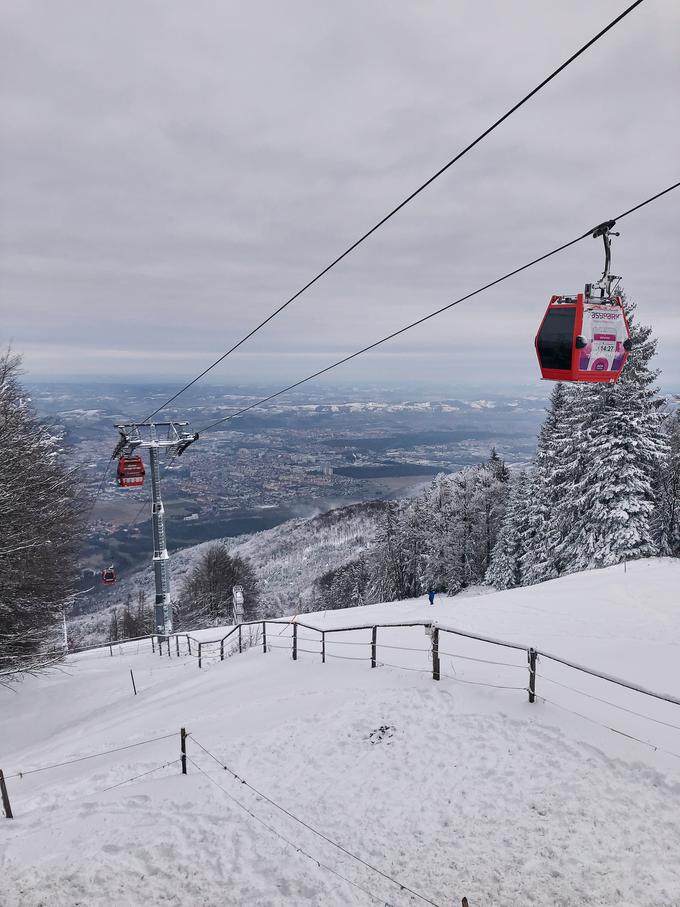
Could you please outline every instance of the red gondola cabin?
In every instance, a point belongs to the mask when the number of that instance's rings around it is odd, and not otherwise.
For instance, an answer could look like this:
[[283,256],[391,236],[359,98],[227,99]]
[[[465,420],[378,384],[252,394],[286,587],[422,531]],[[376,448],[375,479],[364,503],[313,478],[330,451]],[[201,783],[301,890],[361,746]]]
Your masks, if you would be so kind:
[[116,579],[116,572],[114,567],[111,566],[102,570],[101,577],[102,584],[106,586],[111,586],[115,583]]
[[118,485],[122,487],[133,488],[144,486],[145,468],[141,457],[137,455],[132,456],[120,456],[117,471]]
[[615,382],[619,377],[632,345],[621,298],[617,296],[599,300],[580,293],[575,296],[553,296],[536,336],[535,345],[542,376],[546,380],[587,382]]

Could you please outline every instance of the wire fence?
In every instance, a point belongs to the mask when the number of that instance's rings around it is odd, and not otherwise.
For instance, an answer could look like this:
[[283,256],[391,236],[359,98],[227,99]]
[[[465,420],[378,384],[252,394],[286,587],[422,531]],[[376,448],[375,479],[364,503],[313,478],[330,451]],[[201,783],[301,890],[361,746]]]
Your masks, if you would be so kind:
[[[532,647],[426,621],[321,628],[302,621],[260,620],[234,625],[226,634],[209,640],[188,633],[113,642],[102,649],[110,657],[132,651],[151,651],[163,658],[192,658],[201,669],[251,649],[261,649],[263,654],[286,651],[294,662],[303,657],[325,663],[329,659],[368,663],[371,669],[406,671],[450,682],[510,693],[526,693],[529,702],[557,709],[656,751],[680,759],[680,699]],[[180,748],[155,764],[139,766],[144,769],[98,789],[102,794],[179,766],[181,774],[187,774],[189,764],[227,795],[239,808],[298,853],[380,903],[390,905],[390,901],[372,887],[379,878],[381,884],[392,884],[418,901],[439,907],[434,900],[377,867],[254,787],[184,729],[179,734]],[[290,833],[283,833],[269,817],[265,818],[231,793],[186,750],[189,739],[256,797],[326,843],[370,875],[373,882],[351,878],[326,859],[322,860]],[[115,757],[127,750],[165,742],[178,735],[174,732],[55,762],[0,774],[0,795],[6,818],[13,818],[7,782],[16,791],[27,777],[108,756]],[[653,727],[675,738],[676,745],[650,738]],[[639,724],[622,727],[608,716],[611,711]],[[486,657],[490,648],[502,648],[508,655],[504,658]],[[615,688],[620,701],[600,693],[599,686]],[[597,708],[589,713],[573,702],[574,698]],[[415,636],[420,631],[427,636],[427,648]],[[554,695],[544,695],[544,684],[556,691]],[[413,645],[405,645],[407,634],[414,634]],[[558,699],[561,692],[572,697],[566,701]],[[572,676],[580,678],[577,686],[569,682]]]
[[[322,663],[332,660],[369,663],[371,668],[386,668],[431,676],[436,681],[444,680],[490,690],[527,694],[529,703],[547,703],[593,722],[608,730],[680,759],[680,698],[648,689],[640,685],[573,662],[530,646],[424,621],[333,627],[321,627],[296,619],[292,621],[262,621],[259,642],[263,651],[286,651],[295,662],[305,655],[320,659]],[[678,735],[673,745],[651,740],[634,728],[616,728],[604,713],[584,715],[567,703],[537,694],[537,684],[545,682],[608,709],[614,709],[637,720],[650,723]],[[398,640],[390,639],[390,632],[406,629],[415,632],[423,629],[430,645],[405,645],[403,637]],[[647,712],[627,701],[617,702],[601,694],[597,686],[616,686],[618,696],[644,700]],[[589,683],[593,689],[581,689],[554,675],[556,671],[579,675],[582,686]],[[501,648],[515,659],[486,657],[489,648]],[[276,631],[267,642],[267,625],[275,625]],[[459,645],[442,647],[442,641],[455,639]],[[654,714],[660,708],[664,714]]]
[[[554,706],[642,744],[680,759],[680,698],[667,693],[661,693],[533,647],[423,620],[333,627],[321,627],[296,619],[257,620],[235,624],[225,634],[212,638],[180,632],[164,637],[150,636],[114,641],[100,647],[86,647],[78,657],[95,657],[153,653],[162,658],[190,658],[202,669],[255,648],[265,653],[288,652],[293,660],[318,659],[324,664],[331,660],[369,664],[371,669],[385,668],[432,676],[432,679],[511,693],[526,693],[530,702]],[[426,634],[427,648],[414,637],[414,645],[407,645],[403,631]],[[650,726],[666,733],[664,740],[650,739]],[[505,658],[488,657],[492,648],[504,650]],[[627,722],[621,727],[613,723],[612,711]],[[616,688],[616,700],[606,694],[607,688]],[[587,703],[589,711],[585,715],[577,702]],[[555,692],[545,696],[544,684]],[[59,666],[54,660],[47,667]],[[570,680],[579,677],[577,686]]]
[[[14,818],[7,782],[14,781],[13,796],[20,790],[16,802],[21,800],[20,784],[29,776],[116,755],[129,750],[175,739],[179,750],[160,763],[88,793],[107,793],[175,766],[179,767],[179,777],[188,775],[190,765],[221,791],[242,811],[289,847],[322,869],[369,896],[374,901],[387,907],[395,907],[390,898],[368,886],[379,883],[412,896],[417,902],[437,907],[444,907],[420,891],[411,883],[397,877],[364,858],[352,848],[342,843],[249,782],[241,772],[237,772],[182,727],[179,731],[76,756],[57,762],[4,773],[0,768],[0,795],[4,813],[9,820]],[[354,879],[331,864],[329,859],[312,853],[304,842],[300,840],[300,832],[310,834],[329,847],[345,861],[349,860],[354,870],[369,875],[370,881]],[[197,761],[197,756],[207,756],[244,789],[248,791],[254,801],[252,805],[235,796]],[[263,803],[284,816],[298,831],[297,835],[282,831],[268,815],[265,819],[260,813]],[[82,775],[78,774],[78,790],[82,783]],[[200,752],[189,751],[194,744]],[[91,777],[99,779],[101,773]]]

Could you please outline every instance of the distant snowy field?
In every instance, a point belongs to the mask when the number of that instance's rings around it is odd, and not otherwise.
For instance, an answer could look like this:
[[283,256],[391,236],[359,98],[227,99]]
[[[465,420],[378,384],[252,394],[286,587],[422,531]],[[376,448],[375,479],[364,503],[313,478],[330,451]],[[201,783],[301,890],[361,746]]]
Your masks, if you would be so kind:
[[[0,903],[5,907],[132,905],[416,905],[459,905],[464,894],[472,907],[525,904],[678,907],[680,895],[680,709],[541,659],[538,669],[536,704],[528,704],[526,654],[441,633],[441,682],[431,679],[429,641],[422,628],[378,630],[378,669],[370,669],[370,630],[327,636],[327,663],[321,665],[318,633],[299,628],[299,661],[290,660],[291,628],[268,626],[269,654],[257,648],[219,663],[216,646],[204,645],[204,668],[199,672],[195,658],[152,655],[147,642],[70,657],[64,671],[26,680],[13,692],[1,689],[2,728],[0,754],[16,818],[0,821]],[[514,591],[405,602],[308,615],[300,619],[320,628],[423,619],[543,649],[662,692],[680,695],[680,561],[651,559]],[[415,897],[331,846],[237,782],[190,739],[188,776],[181,776],[178,763],[109,791],[103,790],[179,757],[180,726],[253,786],[355,854],[426,898]],[[167,734],[169,739],[19,778],[13,774]],[[361,887],[356,888],[309,859],[305,852]],[[195,634],[206,641],[221,635],[215,629]],[[132,696],[130,667],[140,694]]]

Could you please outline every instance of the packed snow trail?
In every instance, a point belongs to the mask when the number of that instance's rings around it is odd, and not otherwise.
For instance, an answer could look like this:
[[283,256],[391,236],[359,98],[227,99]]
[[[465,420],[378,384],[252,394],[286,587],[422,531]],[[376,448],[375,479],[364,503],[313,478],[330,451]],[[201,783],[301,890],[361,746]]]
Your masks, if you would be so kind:
[[[0,765],[9,774],[170,733],[174,738],[8,781],[16,819],[0,821],[2,903],[8,907],[128,905],[366,905],[380,902],[402,907],[419,902],[299,826],[236,781],[189,739],[189,755],[209,778],[191,764],[183,777],[177,763],[132,783],[104,790],[179,757],[179,728],[183,726],[212,753],[267,796],[381,870],[441,904],[500,905],[628,905],[638,907],[676,907],[680,899],[680,762],[540,701],[531,706],[523,692],[467,686],[446,678],[436,684],[427,673],[332,659],[322,665],[317,655],[301,652],[295,663],[286,649],[256,650],[198,669],[194,659],[160,658],[143,649],[129,656],[85,655],[69,659],[65,673],[26,679],[16,694],[3,692],[3,738]],[[311,621],[340,626],[352,612],[356,623],[371,623],[382,608],[394,619],[434,614],[442,622],[541,643],[552,634],[551,648],[592,665],[631,677],[677,692],[677,682],[667,673],[677,649],[680,615],[674,602],[678,570],[672,562],[629,565],[621,583],[612,569],[560,580],[524,591],[524,612],[507,601],[510,593],[438,601],[431,609],[425,600],[306,617]],[[424,632],[402,628],[384,638],[393,659],[429,659]],[[217,782],[286,839],[367,890],[358,890],[315,864],[239,809],[212,781]],[[456,669],[480,678],[519,673],[523,652],[508,667],[459,661]],[[655,656],[654,676],[629,663],[632,647]],[[617,624],[610,617],[625,582],[630,591]],[[654,593],[654,612],[637,588],[636,573]],[[596,637],[589,658],[579,647],[580,636]],[[134,668],[140,695],[132,695],[129,667]],[[364,641],[343,648],[367,654]],[[277,641],[289,647],[288,628]]]

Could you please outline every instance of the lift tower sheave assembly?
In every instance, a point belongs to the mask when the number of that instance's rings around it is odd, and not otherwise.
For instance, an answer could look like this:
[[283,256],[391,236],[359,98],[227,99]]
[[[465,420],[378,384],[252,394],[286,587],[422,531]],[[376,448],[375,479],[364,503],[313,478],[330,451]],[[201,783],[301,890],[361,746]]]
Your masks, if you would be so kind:
[[[161,449],[174,456],[181,456],[188,446],[199,438],[186,430],[187,422],[146,422],[115,425],[121,436],[112,456],[120,458],[118,474],[120,486],[135,487],[143,483],[144,470],[139,461],[139,450],[148,450],[151,478],[152,500],[153,561],[155,585],[155,606],[154,613],[155,633],[166,636],[173,632],[173,622],[169,568],[165,526],[165,513],[161,493],[160,453]],[[134,483],[127,480],[126,471],[134,460]]]

